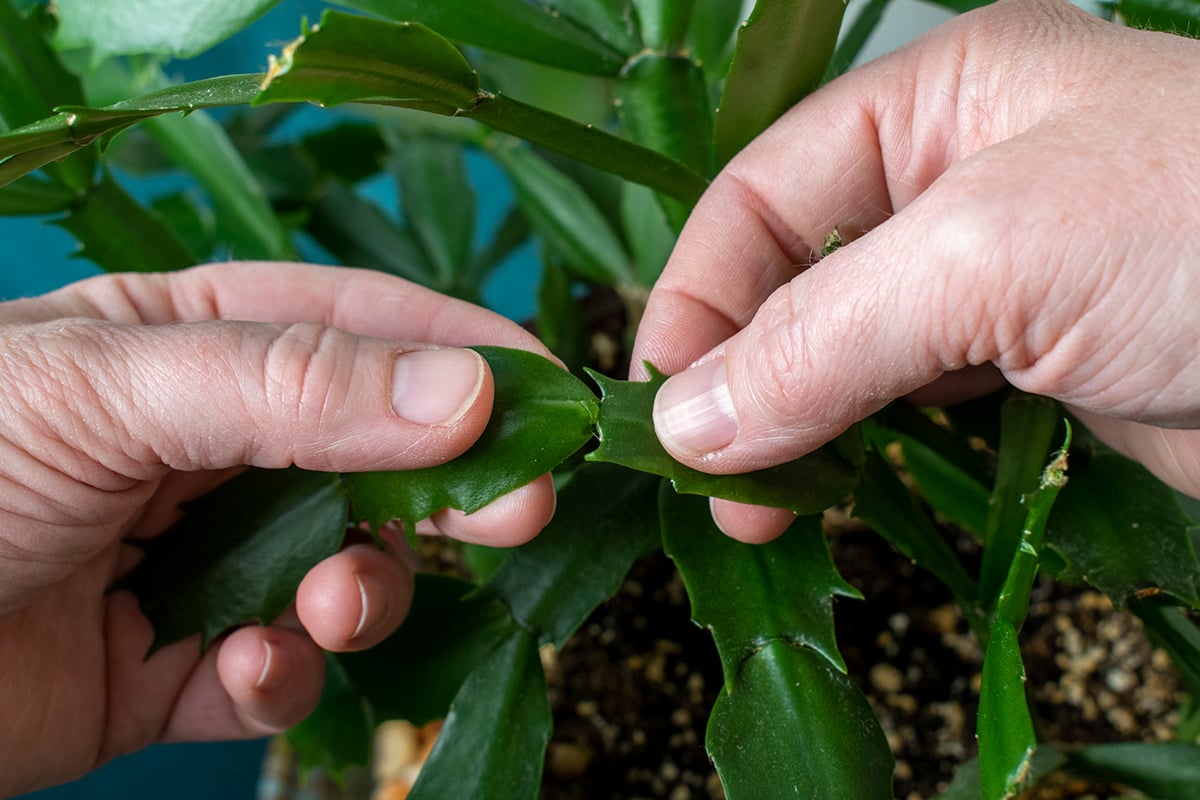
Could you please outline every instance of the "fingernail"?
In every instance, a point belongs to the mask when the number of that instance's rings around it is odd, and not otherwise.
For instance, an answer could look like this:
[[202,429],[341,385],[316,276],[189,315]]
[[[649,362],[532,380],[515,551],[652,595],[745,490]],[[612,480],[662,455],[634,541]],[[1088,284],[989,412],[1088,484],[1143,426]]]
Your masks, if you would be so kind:
[[291,675],[290,665],[286,656],[279,647],[264,639],[263,644],[263,661],[259,676],[254,687],[259,690],[273,690],[278,689],[286,685],[290,679]]
[[393,407],[397,414],[410,421],[422,424],[448,424],[458,421],[473,404],[482,386],[485,372],[482,358],[472,351],[463,349],[445,349],[407,352],[397,357],[393,372]]
[[386,605],[389,596],[382,582],[373,575],[356,573],[355,578],[360,594],[361,611],[357,626],[350,639],[355,640],[379,621],[387,616],[386,607],[382,609],[382,613],[376,611],[375,604],[380,603]]
[[660,389],[655,399],[653,416],[656,431],[661,442],[671,451],[681,455],[700,456],[719,450],[732,442],[737,432],[737,423],[727,383],[724,359],[718,358],[670,377]]

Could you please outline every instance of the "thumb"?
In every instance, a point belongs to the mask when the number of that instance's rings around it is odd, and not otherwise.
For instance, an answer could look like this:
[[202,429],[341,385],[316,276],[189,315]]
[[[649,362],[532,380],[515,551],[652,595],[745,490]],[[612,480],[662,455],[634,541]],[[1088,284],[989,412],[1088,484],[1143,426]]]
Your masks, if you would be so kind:
[[[946,269],[949,264],[987,264],[978,252],[969,257],[947,240],[940,250],[939,229],[955,237],[947,228],[936,224],[926,227],[918,240],[910,235],[918,214],[913,208],[817,263],[771,294],[744,328],[679,374],[670,377],[658,392],[654,408],[654,427],[664,447],[683,463],[711,473],[739,473],[788,461],[813,450],[892,401],[934,381],[944,373],[991,359],[986,288],[979,288],[989,269]],[[923,242],[921,253],[914,252],[914,241]]]
[[312,324],[284,325],[222,321],[132,326],[86,320],[22,326],[4,338],[4,382],[20,410],[27,450],[68,475],[93,483],[95,476],[75,474],[90,468],[133,479],[155,477],[164,466],[181,470],[217,469],[242,465],[340,471],[417,468],[448,460],[467,449],[487,424],[492,404],[492,378],[484,360],[472,351],[403,344],[357,336],[335,328]]

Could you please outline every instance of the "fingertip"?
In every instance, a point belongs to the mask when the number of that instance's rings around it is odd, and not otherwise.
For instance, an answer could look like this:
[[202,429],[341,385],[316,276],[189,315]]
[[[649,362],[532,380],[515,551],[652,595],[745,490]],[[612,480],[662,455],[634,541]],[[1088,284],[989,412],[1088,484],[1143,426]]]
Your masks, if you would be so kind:
[[735,540],[751,544],[764,544],[777,538],[787,530],[795,519],[795,514],[790,510],[744,504],[717,498],[710,498],[710,508],[714,522],[721,531]]
[[318,645],[333,652],[352,652],[370,648],[392,634],[403,621],[411,607],[413,587],[412,573],[404,558],[394,552],[371,543],[353,544],[309,570],[297,591],[296,610],[303,627]]
[[554,514],[557,502],[552,477],[546,474],[518,489],[497,499],[487,506],[470,514],[454,509],[447,509],[434,514],[428,522],[436,532],[462,541],[496,547],[513,547],[531,540],[549,523]]
[[268,627],[247,627],[235,631],[221,644],[217,659],[217,671],[221,682],[232,702],[234,711],[250,733],[268,733],[280,731],[299,723],[315,708],[320,696],[324,680],[324,658],[322,652],[308,637],[293,631]]

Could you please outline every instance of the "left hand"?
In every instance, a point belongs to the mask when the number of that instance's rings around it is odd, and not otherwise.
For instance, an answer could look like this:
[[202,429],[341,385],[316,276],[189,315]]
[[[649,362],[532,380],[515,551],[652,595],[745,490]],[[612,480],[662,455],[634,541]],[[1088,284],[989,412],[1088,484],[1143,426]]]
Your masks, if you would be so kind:
[[[380,273],[284,264],[226,264],[167,274],[102,276],[39,298],[0,304],[0,755],[0,797],[72,779],[114,757],[157,741],[256,737],[284,729],[302,720],[316,704],[323,682],[323,650],[363,650],[391,634],[407,613],[412,589],[410,568],[397,548],[354,543],[312,569],[299,588],[296,609],[270,625],[238,628],[201,654],[198,638],[163,648],[145,660],[154,633],[132,595],[107,590],[133,564],[137,551],[123,540],[156,535],[178,517],[178,503],[196,497],[247,465],[337,471],[415,468],[443,462],[467,450],[488,423],[493,382],[485,361],[461,345],[497,344],[548,354],[531,335],[499,316]],[[535,536],[553,512],[553,486],[545,476],[470,516],[447,510],[422,523],[421,529],[506,546]]]

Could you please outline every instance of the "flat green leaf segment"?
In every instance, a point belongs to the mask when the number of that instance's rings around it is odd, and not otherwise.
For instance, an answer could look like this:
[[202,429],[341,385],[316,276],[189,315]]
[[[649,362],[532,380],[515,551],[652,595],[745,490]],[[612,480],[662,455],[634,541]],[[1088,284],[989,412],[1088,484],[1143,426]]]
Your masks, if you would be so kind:
[[589,460],[614,463],[669,478],[677,492],[724,498],[740,502],[789,509],[798,514],[813,514],[823,511],[846,496],[856,484],[864,455],[856,428],[833,442],[797,460],[775,467],[737,475],[712,475],[689,468],[669,456],[659,442],[653,428],[652,413],[654,397],[667,377],[650,367],[651,380],[646,382],[621,381],[589,372],[600,387],[602,395],[598,425],[600,446],[587,456]]
[[451,39],[485,49],[578,72],[613,75],[619,71],[629,54],[639,48],[628,19],[622,21],[595,0],[569,0],[545,3],[522,0],[378,0],[335,0],[341,5],[372,13],[396,21],[413,21],[435,28]]
[[486,800],[501,797],[516,800],[537,800],[545,749],[550,738],[552,719],[536,640],[529,632],[519,629],[476,666],[457,694],[438,739],[409,796],[410,800],[441,800],[451,798]]
[[1175,494],[1139,464],[1104,448],[1095,452],[1081,451],[1073,460],[1070,482],[1058,499],[1048,524],[1047,546],[1064,559],[1065,567],[1058,576],[1067,581],[1088,583],[1107,594],[1119,608],[1133,597],[1162,592],[1178,603],[1193,607],[1200,605],[1197,590],[1200,566],[1187,531],[1193,524],[1182,509]]
[[20,177],[49,163],[63,158],[107,136],[113,135],[144,119],[172,112],[188,112],[203,108],[249,103],[259,93],[262,75],[235,75],[204,80],[164,89],[98,109],[75,106],[60,107],[57,114],[17,129],[0,137],[0,186],[5,186]]
[[503,602],[492,593],[481,591],[473,584],[446,576],[419,573],[415,578],[413,605],[401,628],[388,639],[366,652],[337,654],[336,658],[354,691],[371,707],[375,720],[403,719],[418,725],[444,718],[463,683],[476,667],[503,642],[515,634],[519,629]]
[[278,0],[127,0],[118,3],[93,0],[55,0],[59,22],[55,43],[62,49],[91,48],[95,64],[115,55],[152,53],[185,58],[197,55],[241,30],[278,3]]
[[418,470],[348,474],[343,477],[351,495],[354,517],[376,527],[398,518],[410,526],[446,507],[471,513],[553,469],[591,439],[598,412],[598,399],[583,382],[541,356],[522,351],[493,347],[477,347],[491,367],[495,390],[492,417],[485,431],[466,453],[445,464]]
[[296,750],[303,764],[309,768],[318,766],[336,774],[349,765],[367,765],[372,755],[375,723],[371,708],[351,684],[345,671],[334,654],[327,653],[324,689],[316,710],[301,723],[287,731],[288,741]]
[[[481,89],[477,75],[454,45],[440,34],[417,23],[398,24],[330,11],[323,16],[320,26],[288,47],[273,69],[263,93],[255,102],[311,102],[327,106],[353,101],[401,106],[472,119],[633,181],[642,183],[688,204],[695,202],[708,183],[701,175],[673,159],[607,132]],[[428,8],[440,8],[439,4],[421,4]],[[521,2],[516,4],[530,9],[533,5]]]
[[1167,800],[1193,800],[1200,795],[1200,746],[1190,742],[1170,742],[1166,743],[1122,743],[1090,746],[1072,755],[1070,766],[1107,780],[1136,788],[1147,796]]
[[872,453],[868,457],[862,478],[855,490],[854,515],[867,523],[904,555],[942,581],[965,608],[971,606],[976,599],[977,587],[954,551],[893,470],[879,455]]
[[1012,622],[999,617],[992,625],[982,676],[977,734],[979,743],[981,784],[984,797],[993,800],[1013,797],[1024,785],[1029,776],[1030,762],[1036,747],[1036,739],[1025,695],[1025,674],[1016,631]]
[[716,165],[720,167],[793,105],[818,86],[834,51],[847,3],[827,0],[758,0],[751,15],[739,30],[734,58],[725,85],[716,121],[715,144]]
[[291,470],[251,470],[227,482],[187,508],[187,514],[169,532],[145,544],[146,557],[117,587],[135,592],[155,632],[154,650],[200,632],[204,646],[232,626],[255,622],[269,623],[279,616],[293,600],[301,580],[313,565],[338,551],[345,536],[348,503],[338,475]]
[[557,511],[549,526],[531,542],[511,552],[486,587],[502,599],[520,625],[536,634],[540,642],[560,648],[599,604],[616,593],[635,560],[659,545],[658,490],[661,480],[653,476],[638,474],[611,465],[589,464],[582,467],[559,493]]
[[778,798],[820,798],[824,800],[889,800],[893,797],[892,780],[894,762],[884,734],[862,691],[821,654],[777,640],[770,642],[744,664],[731,690],[722,691],[713,707],[705,742],[730,800],[774,800]]
[[835,596],[861,599],[861,594],[840,576],[832,560],[819,516],[800,517],[780,538],[761,546],[737,542],[716,529],[705,498],[677,495],[664,486],[659,499],[664,551],[675,561],[688,591],[694,620],[711,631],[720,654],[728,692],[744,662],[769,642],[777,640],[821,654],[838,670],[846,670],[835,641],[832,603]]

